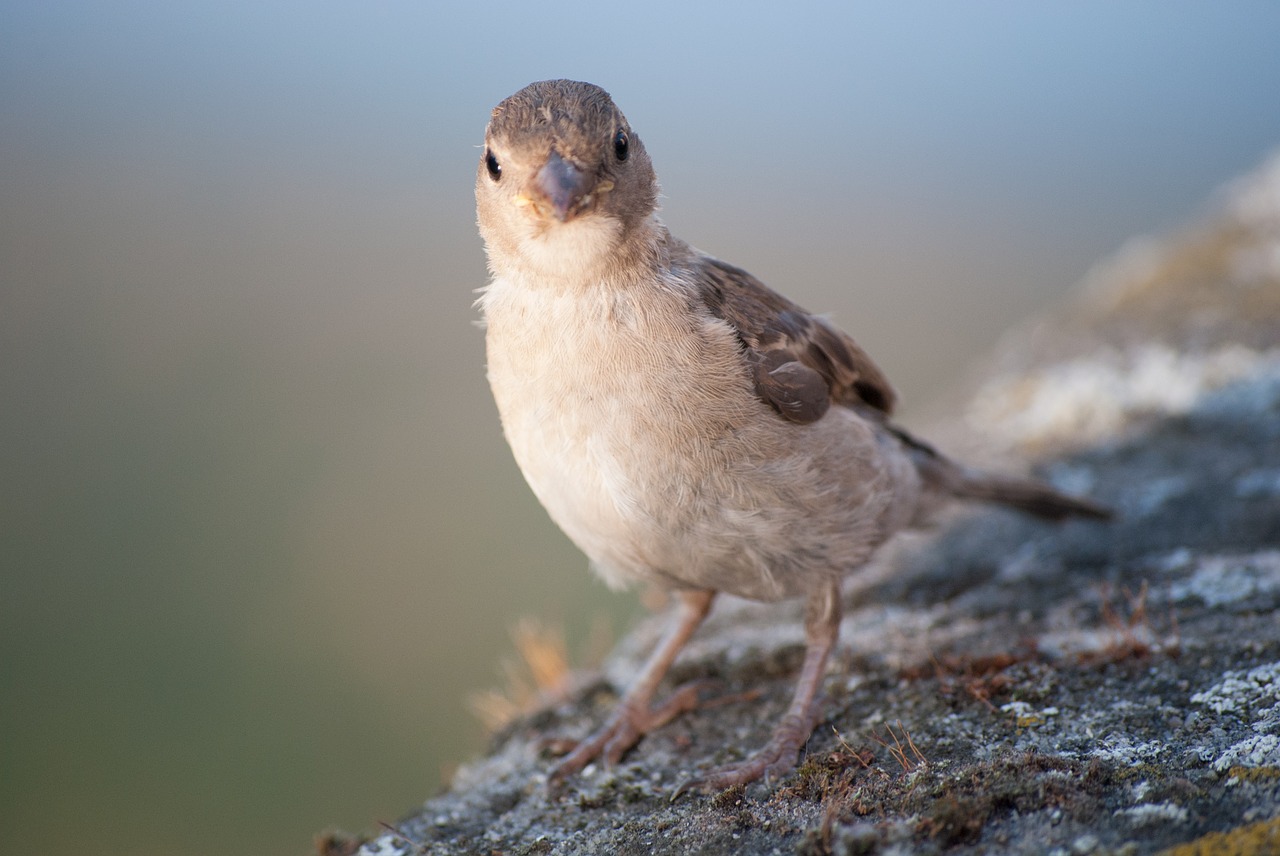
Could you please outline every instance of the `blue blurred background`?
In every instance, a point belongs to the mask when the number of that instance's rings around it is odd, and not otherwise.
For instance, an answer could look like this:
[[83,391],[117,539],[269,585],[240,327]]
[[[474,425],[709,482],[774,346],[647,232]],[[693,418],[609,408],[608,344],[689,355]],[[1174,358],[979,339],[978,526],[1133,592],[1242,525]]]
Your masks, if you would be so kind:
[[1053,300],[1128,236],[1171,229],[1195,217],[1216,186],[1257,164],[1280,139],[1280,3],[1255,2],[763,4],[614,3],[198,2],[4,2],[0,6],[0,813],[6,852],[126,854],[306,853],[312,833],[331,824],[359,831],[406,813],[482,742],[464,697],[499,682],[498,662],[520,615],[540,615],[579,642],[601,614],[624,626],[635,599],[607,593],[530,497],[507,453],[487,391],[471,293],[486,280],[470,195],[488,110],[527,81],[560,75],[590,80],[609,88],[649,147],[664,185],[665,219],[681,237],[744,267],[855,333],[917,407],[945,388],[1005,328]]

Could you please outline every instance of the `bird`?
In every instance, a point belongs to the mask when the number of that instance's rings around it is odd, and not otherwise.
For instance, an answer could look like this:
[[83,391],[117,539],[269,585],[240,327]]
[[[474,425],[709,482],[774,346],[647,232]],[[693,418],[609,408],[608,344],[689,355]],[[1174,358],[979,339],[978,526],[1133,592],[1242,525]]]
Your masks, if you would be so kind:
[[1049,520],[1109,517],[1109,509],[1030,479],[982,472],[955,462],[891,421],[898,396],[880,368],[854,340],[824,317],[810,313],[746,271],[700,251],[671,234],[658,216],[658,182],[649,153],[607,91],[591,83],[563,79],[534,82],[498,103],[490,115],[475,181],[478,228],[484,241],[490,278],[476,300],[485,330],[487,374],[507,442],[526,481],[549,515],[588,558],[592,569],[612,588],[649,583],[674,594],[674,619],[607,719],[552,768],[547,782],[558,786],[596,760],[615,765],[645,734],[698,707],[698,685],[686,685],[655,701],[664,676],[721,593],[764,602],[803,597],[806,651],[788,709],[764,745],[738,762],[700,775],[680,787],[708,792],[786,776],[819,721],[821,684],[841,624],[841,580],[859,571],[896,532],[925,521],[935,507],[949,498],[997,503]]

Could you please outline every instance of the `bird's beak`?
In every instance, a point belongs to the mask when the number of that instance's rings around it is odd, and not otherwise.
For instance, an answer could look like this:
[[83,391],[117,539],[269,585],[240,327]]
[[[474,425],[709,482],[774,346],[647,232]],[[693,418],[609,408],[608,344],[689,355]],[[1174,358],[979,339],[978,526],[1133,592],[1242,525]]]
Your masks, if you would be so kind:
[[532,204],[538,211],[549,213],[562,223],[573,218],[591,205],[593,194],[611,189],[614,184],[606,179],[593,186],[593,178],[552,150],[546,162],[535,176],[526,193],[516,199],[520,204]]
[[535,177],[534,188],[543,198],[556,218],[562,222],[571,218],[587,194],[588,177],[574,165],[564,160],[554,149]]

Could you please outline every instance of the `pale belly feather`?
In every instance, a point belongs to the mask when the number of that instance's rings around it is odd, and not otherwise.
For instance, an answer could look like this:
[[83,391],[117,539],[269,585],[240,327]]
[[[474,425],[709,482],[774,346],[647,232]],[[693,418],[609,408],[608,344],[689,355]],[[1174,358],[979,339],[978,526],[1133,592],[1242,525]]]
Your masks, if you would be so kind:
[[[645,579],[662,583],[722,590],[762,600],[797,595],[861,562],[884,537],[885,495],[884,480],[912,478],[862,420],[838,407],[813,426],[792,426],[768,412],[752,391],[731,331],[715,319],[691,317],[686,296],[676,290],[648,291],[643,302],[631,301],[624,291],[554,294],[498,279],[482,298],[488,326],[488,375],[513,455],[532,489],[549,513],[612,586]],[[703,325],[693,336],[689,323]]]

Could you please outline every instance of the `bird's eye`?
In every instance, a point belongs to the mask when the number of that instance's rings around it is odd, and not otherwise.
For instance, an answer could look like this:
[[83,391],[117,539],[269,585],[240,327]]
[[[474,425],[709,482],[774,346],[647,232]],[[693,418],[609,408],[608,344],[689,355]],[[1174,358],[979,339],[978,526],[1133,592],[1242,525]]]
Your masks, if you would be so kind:
[[629,155],[629,142],[628,137],[625,131],[619,130],[613,139],[613,146],[615,155],[618,161],[626,161]]
[[501,178],[501,165],[491,150],[486,150],[485,159],[486,168],[489,176],[495,183]]

